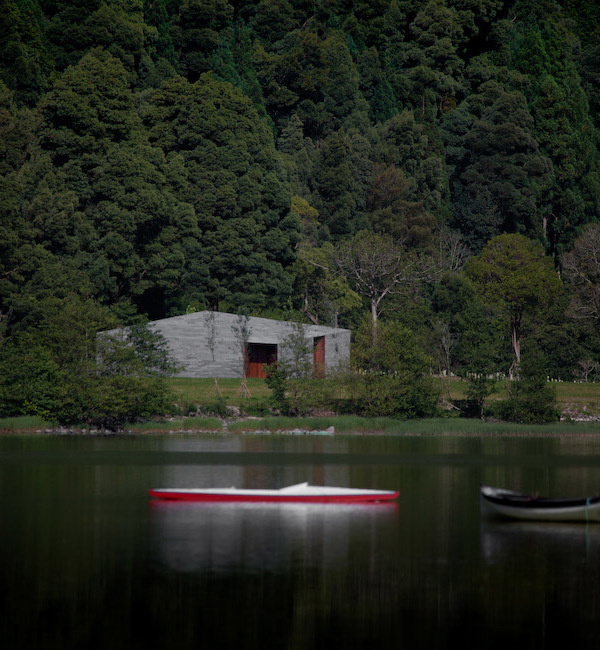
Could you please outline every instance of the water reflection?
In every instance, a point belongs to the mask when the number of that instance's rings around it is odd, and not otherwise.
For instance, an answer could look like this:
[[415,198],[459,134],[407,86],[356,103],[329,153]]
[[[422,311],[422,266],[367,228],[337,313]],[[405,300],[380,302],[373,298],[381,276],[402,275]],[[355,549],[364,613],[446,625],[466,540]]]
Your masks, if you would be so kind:
[[[600,527],[564,524],[498,523],[480,519],[479,486],[483,483],[555,495],[591,494],[599,490],[600,438],[559,440],[540,438],[428,438],[361,436],[315,440],[303,437],[141,437],[131,438],[0,437],[0,648],[87,649],[187,648],[275,650],[396,650],[400,648],[450,649],[457,645],[488,650],[556,647],[597,648],[600,613]],[[272,504],[149,504],[148,487],[228,485],[274,488],[306,480],[319,484],[400,489],[398,505]]]
[[542,522],[520,522],[488,520],[481,527],[481,554],[486,563],[492,564],[509,560],[517,555],[521,556],[529,550],[539,556],[543,554],[557,554],[566,557],[576,557],[580,560],[593,556],[597,558],[600,551],[600,524]]
[[150,501],[151,527],[158,560],[170,569],[183,572],[279,572],[296,566],[325,569],[344,566],[349,563],[352,549],[359,545],[363,554],[374,555],[389,524],[393,524],[398,511],[397,504],[310,504],[288,503],[283,504],[237,503],[184,503],[161,501]]

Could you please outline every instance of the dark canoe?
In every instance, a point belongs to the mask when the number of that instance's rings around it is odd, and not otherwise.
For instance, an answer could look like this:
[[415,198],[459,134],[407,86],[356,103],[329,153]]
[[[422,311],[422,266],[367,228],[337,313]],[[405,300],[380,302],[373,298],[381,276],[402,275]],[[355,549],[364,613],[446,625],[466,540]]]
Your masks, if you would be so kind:
[[482,508],[488,512],[505,517],[523,520],[546,521],[561,521],[600,522],[600,496],[595,496],[575,498],[554,498],[523,494],[503,489],[482,485],[480,491]]

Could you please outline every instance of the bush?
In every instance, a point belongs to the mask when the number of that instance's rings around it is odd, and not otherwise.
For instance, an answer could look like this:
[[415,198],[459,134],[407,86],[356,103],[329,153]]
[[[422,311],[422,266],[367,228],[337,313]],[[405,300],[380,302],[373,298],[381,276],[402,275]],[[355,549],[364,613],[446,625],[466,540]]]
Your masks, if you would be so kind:
[[286,397],[286,392],[288,384],[288,373],[283,369],[273,364],[266,367],[266,383],[271,391],[271,399],[273,406],[277,409],[284,415],[288,415],[290,406]]
[[501,418],[508,421],[530,424],[539,424],[557,421],[561,415],[556,402],[556,389],[547,383],[546,366],[545,360],[538,352],[533,352],[524,359],[521,366],[519,379],[509,382],[508,389],[509,397],[498,405],[498,412]]
[[349,398],[351,412],[367,416],[389,416],[405,418],[417,418],[431,416],[437,414],[437,402],[439,393],[430,374],[431,361],[418,344],[412,331],[397,322],[379,323],[374,333],[372,322],[366,321],[357,332],[354,349],[353,370],[347,374],[345,388]]
[[267,416],[271,414],[271,409],[267,398],[261,398],[259,399],[251,399],[247,401],[242,404],[242,411],[246,414],[250,416],[259,417],[263,417]]
[[404,419],[431,417],[437,414],[437,401],[439,393],[433,379],[428,376],[417,377],[411,382],[407,382],[404,377],[400,377],[393,375],[354,372],[347,375],[346,389],[348,396],[346,412],[369,417],[398,417]]
[[202,415],[214,416],[222,418],[231,417],[233,414],[231,410],[227,405],[223,397],[218,397],[213,401],[202,405],[198,405],[197,412]]
[[39,324],[4,341],[0,349],[0,416],[17,415],[37,415],[48,421],[67,426],[78,424],[113,430],[121,429],[125,422],[167,413],[171,410],[174,399],[163,376],[173,369],[162,337],[140,324],[112,336],[95,334],[108,323],[103,307],[70,296],[62,305],[51,304]]
[[474,419],[476,418],[483,419],[483,402],[478,399],[470,398],[466,399],[456,399],[452,401],[452,405],[459,410],[460,417],[465,418]]

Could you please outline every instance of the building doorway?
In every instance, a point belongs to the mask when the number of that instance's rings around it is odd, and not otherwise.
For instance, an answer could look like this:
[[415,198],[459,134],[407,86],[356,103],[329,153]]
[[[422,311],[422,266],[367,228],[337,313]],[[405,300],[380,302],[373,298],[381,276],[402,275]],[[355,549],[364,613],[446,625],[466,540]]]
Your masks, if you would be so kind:
[[315,337],[313,347],[313,373],[315,377],[325,377],[325,337]]
[[266,367],[277,362],[277,344],[270,344],[248,343],[247,348],[246,377],[262,378],[266,378]]

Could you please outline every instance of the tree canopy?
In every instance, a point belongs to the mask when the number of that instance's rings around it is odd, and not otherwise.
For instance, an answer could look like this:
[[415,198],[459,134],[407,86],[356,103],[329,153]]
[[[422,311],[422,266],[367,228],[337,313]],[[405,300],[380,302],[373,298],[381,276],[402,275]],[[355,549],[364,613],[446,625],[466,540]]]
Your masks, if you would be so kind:
[[313,3],[297,0],[3,0],[0,32],[0,351],[17,350],[26,335],[42,341],[37,326],[53,308],[74,299],[99,306],[121,325],[208,308],[288,318],[299,312],[304,319],[357,328],[367,310],[372,322],[397,323],[409,329],[424,347],[454,341],[444,354],[446,371],[462,373],[496,333],[513,332],[485,363],[506,372],[512,354],[518,363],[522,341],[544,355],[552,372],[574,378],[581,363],[600,363],[593,236],[600,219],[600,104],[596,5],[591,0],[539,2],[528,0],[440,0]]
[[499,309],[509,320],[512,344],[517,369],[521,361],[521,337],[524,317],[535,310],[547,308],[557,299],[561,291],[561,283],[549,257],[545,255],[542,246],[516,233],[512,235],[505,234],[492,239],[477,257],[469,258],[466,267],[466,272],[480,290],[485,300]]

